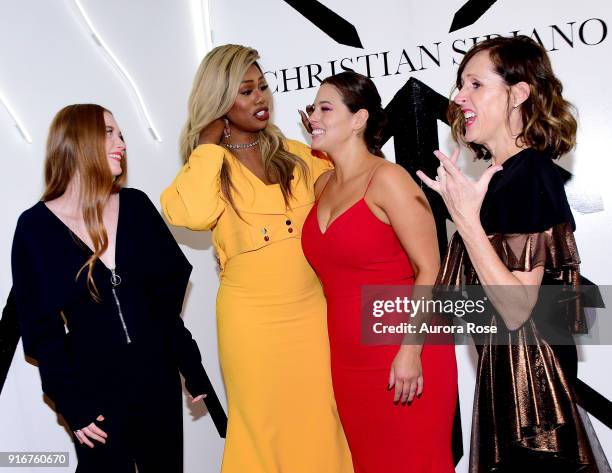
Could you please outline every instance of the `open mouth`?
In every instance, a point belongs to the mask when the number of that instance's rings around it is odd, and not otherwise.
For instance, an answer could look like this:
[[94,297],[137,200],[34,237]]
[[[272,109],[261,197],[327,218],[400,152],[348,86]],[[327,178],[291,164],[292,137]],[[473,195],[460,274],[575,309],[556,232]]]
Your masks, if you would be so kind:
[[121,162],[122,158],[122,155],[118,153],[113,153],[108,156],[112,159],[118,161],[116,162]]
[[325,130],[318,128],[313,128],[311,133],[313,137],[317,137],[322,135],[325,134]]
[[472,126],[476,120],[477,115],[473,111],[469,110],[464,111],[465,126],[468,127]]
[[257,110],[254,115],[257,119],[263,121],[267,121],[269,118],[269,112],[268,108],[263,108]]

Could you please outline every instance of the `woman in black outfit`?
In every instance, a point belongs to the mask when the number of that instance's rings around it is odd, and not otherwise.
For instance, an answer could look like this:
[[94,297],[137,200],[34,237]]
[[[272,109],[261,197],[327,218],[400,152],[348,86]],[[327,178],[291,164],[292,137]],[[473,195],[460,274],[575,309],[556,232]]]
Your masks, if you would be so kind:
[[136,464],[140,473],[156,471],[182,472],[182,395],[179,370],[195,403],[203,398],[207,380],[196,343],[183,324],[180,314],[191,268],[154,206],[143,192],[123,187],[127,173],[125,144],[112,114],[98,105],[72,105],[60,110],[51,124],[47,145],[45,172],[46,187],[42,200],[21,215],[17,224],[12,251],[13,280],[18,316],[25,353],[38,361],[43,390],[54,402],[74,433],[80,472],[134,472]]
[[586,416],[577,407],[575,389],[577,359],[572,334],[587,329],[579,303],[560,303],[549,298],[550,288],[540,291],[543,285],[577,286],[579,281],[579,259],[573,233],[575,226],[565,193],[562,178],[552,161],[574,148],[577,125],[570,104],[562,98],[562,85],[555,76],[545,50],[528,37],[521,36],[513,38],[496,38],[481,42],[466,54],[457,72],[457,94],[448,108],[454,139],[470,146],[478,158],[490,159],[493,163],[476,183],[463,176],[457,165],[458,149],[450,159],[437,151],[440,164],[435,181],[418,171],[424,183],[441,195],[458,230],[452,238],[437,281],[439,286],[481,285],[495,311],[486,323],[497,326],[499,333],[480,338],[469,469],[470,473],[499,472],[604,472],[610,469]]

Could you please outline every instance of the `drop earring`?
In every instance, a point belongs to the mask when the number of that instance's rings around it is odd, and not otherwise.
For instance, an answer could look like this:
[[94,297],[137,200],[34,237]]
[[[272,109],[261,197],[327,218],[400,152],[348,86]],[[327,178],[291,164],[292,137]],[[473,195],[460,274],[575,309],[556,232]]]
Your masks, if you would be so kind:
[[223,132],[223,135],[226,140],[230,138],[231,136],[231,132],[228,119],[224,117],[224,122],[225,124]]

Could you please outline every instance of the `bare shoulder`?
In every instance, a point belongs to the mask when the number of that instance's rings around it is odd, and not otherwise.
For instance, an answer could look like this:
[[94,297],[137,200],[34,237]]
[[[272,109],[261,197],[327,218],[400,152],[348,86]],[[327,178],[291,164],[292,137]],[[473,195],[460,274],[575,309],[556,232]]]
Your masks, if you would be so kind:
[[401,166],[397,164],[385,161],[383,164],[379,165],[374,174],[370,186],[370,192],[372,196],[382,198],[396,196],[399,194],[421,194],[421,189],[408,172]]

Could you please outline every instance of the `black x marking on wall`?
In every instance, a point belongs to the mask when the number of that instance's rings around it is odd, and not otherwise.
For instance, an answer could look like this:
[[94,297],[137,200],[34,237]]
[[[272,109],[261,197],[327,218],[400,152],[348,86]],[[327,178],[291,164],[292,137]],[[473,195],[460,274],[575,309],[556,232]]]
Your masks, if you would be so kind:
[[322,31],[337,42],[341,44],[364,49],[355,26],[350,23],[339,15],[316,0],[283,0]]
[[485,14],[497,0],[469,0],[455,13],[449,32],[450,33],[473,24]]

